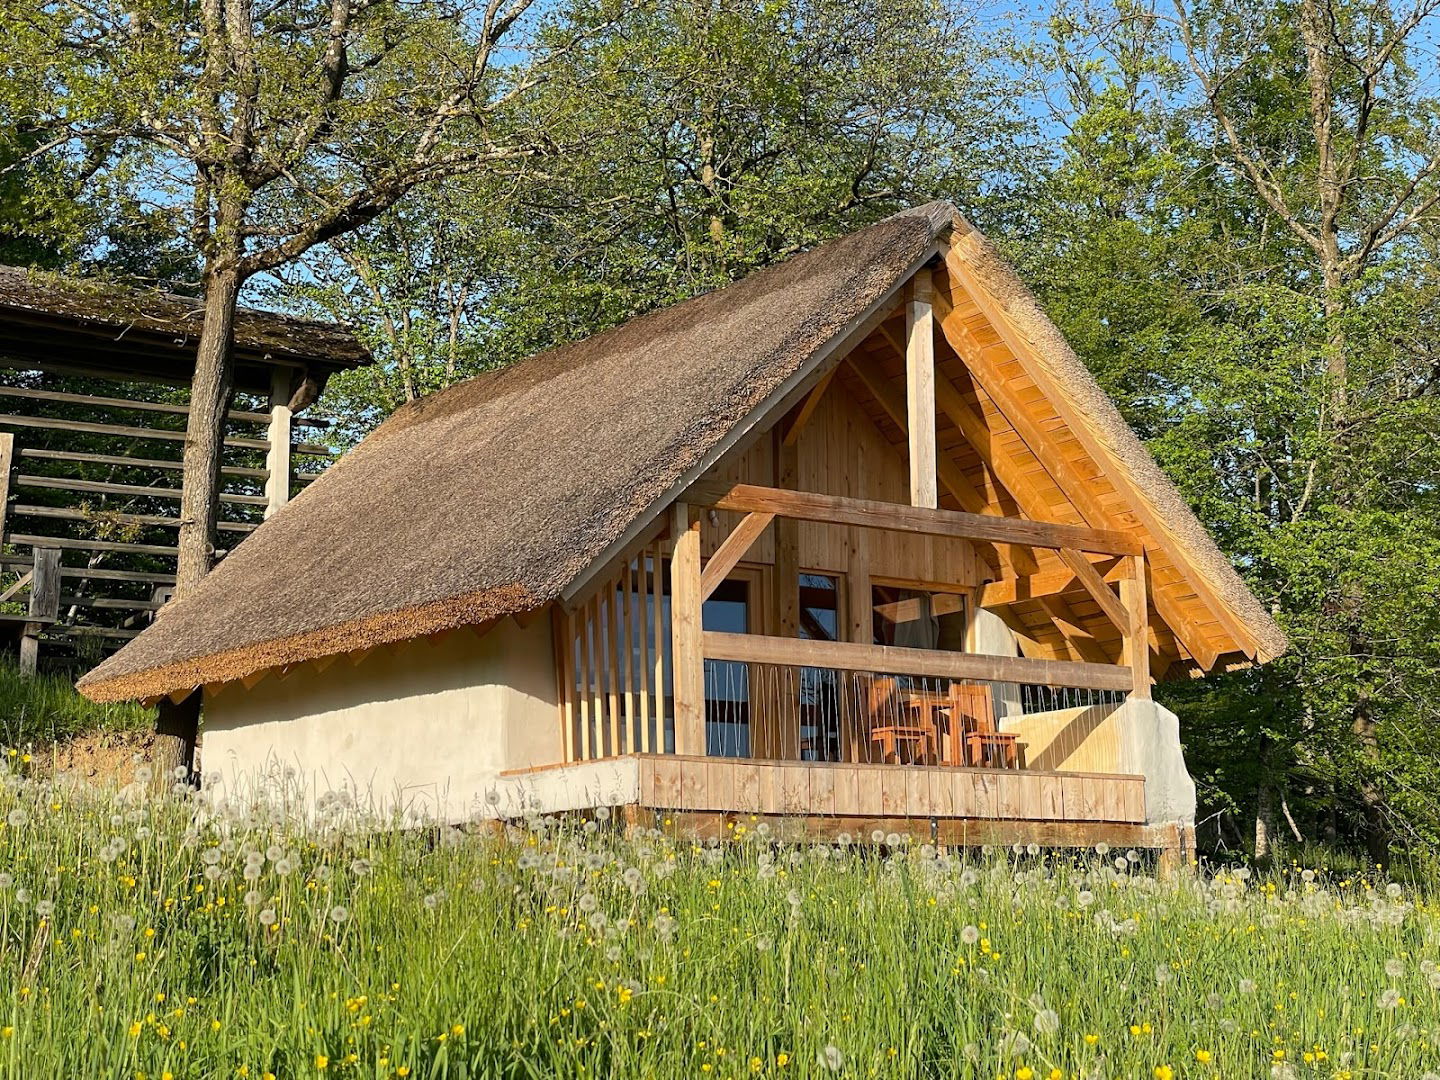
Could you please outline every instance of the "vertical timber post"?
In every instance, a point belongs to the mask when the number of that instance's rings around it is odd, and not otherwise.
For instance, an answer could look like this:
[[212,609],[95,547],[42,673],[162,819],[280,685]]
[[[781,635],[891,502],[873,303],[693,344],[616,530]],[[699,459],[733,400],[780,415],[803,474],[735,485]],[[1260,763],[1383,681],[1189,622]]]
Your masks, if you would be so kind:
[[706,749],[704,715],[704,665],[702,644],[701,563],[701,538],[698,518],[692,518],[690,507],[683,502],[672,506],[671,545],[671,615],[675,748],[676,754],[704,756]]
[[[800,521],[778,514],[772,524],[774,549],[772,593],[772,633],[782,638],[799,638],[801,617],[799,592],[801,565],[799,545]],[[788,678],[773,679],[774,692],[751,704],[751,756],[763,759],[784,759],[787,735],[781,726],[789,719],[798,717],[798,683],[793,688]],[[798,444],[782,438],[783,423],[775,429],[772,449],[774,483],[777,488],[794,491],[798,485]]]
[[265,488],[266,504],[262,515],[267,519],[289,500],[291,487],[292,412],[290,408],[290,369],[277,366],[271,370],[270,419],[267,432],[268,449],[266,460],[268,475]]
[[923,266],[912,279],[910,299],[906,306],[906,365],[911,505],[934,509],[938,506],[934,351],[933,284],[930,270]]
[[1131,669],[1132,677],[1131,699],[1149,700],[1151,696],[1147,571],[1145,558],[1142,554],[1127,558],[1127,571],[1120,583],[1121,600],[1126,612],[1127,624],[1125,629],[1123,662]]
[[32,676],[38,671],[39,635],[45,626],[53,623],[58,616],[60,592],[60,550],[56,548],[37,548],[33,549],[33,573],[28,608],[29,621],[25,625],[20,646],[20,670],[23,675]]
[[8,433],[0,433],[0,543],[3,543],[7,525],[10,478],[14,460],[14,434]]

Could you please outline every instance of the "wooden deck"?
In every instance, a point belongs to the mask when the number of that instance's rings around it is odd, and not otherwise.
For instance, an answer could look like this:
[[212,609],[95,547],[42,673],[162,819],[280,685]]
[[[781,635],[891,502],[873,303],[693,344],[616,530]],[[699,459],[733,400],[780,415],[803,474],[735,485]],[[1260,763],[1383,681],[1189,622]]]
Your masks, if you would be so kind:
[[1149,847],[1171,846],[1173,838],[1155,835],[1145,824],[1144,780],[1141,776],[1068,772],[713,758],[677,755],[635,754],[508,773],[506,779],[544,792],[545,811],[582,811],[605,805],[621,808],[634,823],[679,826],[702,836],[718,834],[736,820],[767,820],[778,837],[829,840],[844,832],[867,839],[875,829],[954,844],[1034,842],[1047,846],[1087,846],[1098,842]]

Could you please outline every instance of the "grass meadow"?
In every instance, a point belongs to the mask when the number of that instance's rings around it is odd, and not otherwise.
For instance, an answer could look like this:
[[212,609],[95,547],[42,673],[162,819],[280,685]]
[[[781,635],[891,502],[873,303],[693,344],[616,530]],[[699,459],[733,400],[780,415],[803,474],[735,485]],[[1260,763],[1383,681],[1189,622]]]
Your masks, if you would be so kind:
[[608,820],[563,824],[537,820],[503,831],[359,829],[340,799],[301,832],[272,816],[213,813],[199,797],[144,784],[112,792],[31,774],[22,754],[6,752],[0,797],[0,1075],[11,1077],[225,1078],[436,1077],[883,1077],[1072,1078],[1433,1077],[1440,1069],[1440,939],[1437,909],[1390,882],[1288,871],[1260,880],[1241,869],[1159,880],[1127,852],[950,854],[916,844],[776,846],[760,826],[738,822],[726,843],[698,846],[655,830],[626,837]]

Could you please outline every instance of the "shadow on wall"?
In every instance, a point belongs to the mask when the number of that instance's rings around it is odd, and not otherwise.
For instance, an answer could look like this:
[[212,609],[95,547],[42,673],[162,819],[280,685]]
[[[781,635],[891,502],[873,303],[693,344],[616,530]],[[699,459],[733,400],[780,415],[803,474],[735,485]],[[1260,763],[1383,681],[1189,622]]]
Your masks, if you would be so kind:
[[1026,767],[1040,771],[1070,771],[1112,773],[1120,771],[1121,747],[1117,713],[1120,709],[1119,704],[1109,703],[1007,717],[1001,721],[1002,730],[1019,735],[1026,748]]

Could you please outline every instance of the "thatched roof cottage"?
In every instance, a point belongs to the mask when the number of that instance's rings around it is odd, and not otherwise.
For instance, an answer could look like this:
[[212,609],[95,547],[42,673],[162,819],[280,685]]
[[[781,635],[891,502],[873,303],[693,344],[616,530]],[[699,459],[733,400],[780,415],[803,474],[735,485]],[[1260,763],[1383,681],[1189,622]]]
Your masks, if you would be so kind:
[[317,790],[342,782],[446,816],[618,805],[634,818],[718,830],[730,814],[779,815],[790,829],[824,832],[878,824],[960,843],[1031,837],[1052,843],[1176,843],[1195,810],[1174,716],[1151,701],[1152,682],[1271,659],[1286,647],[1280,632],[1015,274],[948,203],[901,213],[723,288],[407,405],[263,526],[198,588],[79,684],[95,700],[204,696],[204,784],[234,794],[269,763],[290,764]]

